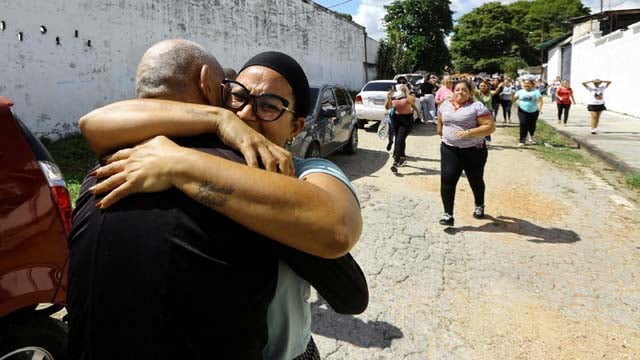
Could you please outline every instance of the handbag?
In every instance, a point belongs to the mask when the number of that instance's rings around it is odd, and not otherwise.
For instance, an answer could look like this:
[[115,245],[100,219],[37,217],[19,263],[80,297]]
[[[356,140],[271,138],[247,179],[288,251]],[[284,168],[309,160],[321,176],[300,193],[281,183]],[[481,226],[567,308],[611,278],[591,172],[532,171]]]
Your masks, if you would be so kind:
[[379,124],[377,133],[379,138],[383,140],[387,139],[389,130],[390,124],[389,114],[385,114],[383,119]]

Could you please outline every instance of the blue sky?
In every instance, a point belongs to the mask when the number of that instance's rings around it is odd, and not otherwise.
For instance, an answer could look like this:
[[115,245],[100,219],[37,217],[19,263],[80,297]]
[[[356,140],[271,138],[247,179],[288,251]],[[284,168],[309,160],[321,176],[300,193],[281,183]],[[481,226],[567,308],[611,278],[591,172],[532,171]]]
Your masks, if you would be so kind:
[[[315,2],[336,11],[351,14],[355,22],[365,27],[369,36],[377,40],[384,36],[384,30],[380,24],[380,20],[384,15],[384,10],[383,6],[393,2],[390,0],[312,0]],[[454,19],[487,2],[496,0],[451,0],[451,8],[455,12]],[[619,9],[640,8],[640,0],[603,0],[604,10],[613,9]],[[600,0],[582,0],[583,4],[592,8],[593,13],[599,11],[600,7]],[[497,0],[504,3],[509,3],[516,0]]]

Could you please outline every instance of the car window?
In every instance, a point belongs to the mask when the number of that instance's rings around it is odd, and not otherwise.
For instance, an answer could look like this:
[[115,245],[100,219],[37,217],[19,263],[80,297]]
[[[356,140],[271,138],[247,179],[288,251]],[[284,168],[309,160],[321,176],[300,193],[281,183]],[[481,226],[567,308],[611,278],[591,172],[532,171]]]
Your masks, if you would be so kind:
[[362,91],[389,91],[389,89],[396,83],[394,82],[372,82],[366,84]]
[[348,95],[342,89],[338,88],[336,88],[335,91],[336,92],[337,102],[339,106],[346,106],[350,105],[350,100],[349,102]]
[[321,109],[325,110],[328,109],[335,109],[337,108],[335,99],[333,93],[331,89],[326,89],[322,92],[321,103]]

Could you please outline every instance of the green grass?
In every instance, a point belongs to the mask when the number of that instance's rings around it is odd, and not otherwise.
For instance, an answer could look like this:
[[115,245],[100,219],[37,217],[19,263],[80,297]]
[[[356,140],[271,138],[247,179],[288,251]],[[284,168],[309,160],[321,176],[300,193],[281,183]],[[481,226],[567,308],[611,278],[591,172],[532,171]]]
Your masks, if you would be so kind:
[[636,172],[629,174],[626,176],[626,180],[629,185],[636,190],[640,191],[640,172]]
[[[532,149],[544,159],[564,167],[576,168],[578,166],[588,166],[592,164],[592,160],[579,151],[576,143],[559,133],[552,127],[548,125],[544,120],[538,120],[535,135],[538,145],[526,147]],[[517,138],[519,129],[517,128],[510,128],[507,130]]]
[[97,159],[82,136],[78,134],[65,137],[59,140],[53,141],[46,138],[41,138],[42,142],[48,150],[60,168],[67,183],[71,198],[74,205],[79,193],[80,184],[90,168],[94,165]]

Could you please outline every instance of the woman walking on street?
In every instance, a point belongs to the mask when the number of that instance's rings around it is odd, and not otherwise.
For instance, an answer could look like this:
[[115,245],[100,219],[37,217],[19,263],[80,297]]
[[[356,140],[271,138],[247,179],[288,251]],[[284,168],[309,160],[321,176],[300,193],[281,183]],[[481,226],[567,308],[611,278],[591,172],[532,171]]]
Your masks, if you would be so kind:
[[561,118],[564,113],[563,124],[566,125],[567,123],[570,108],[572,103],[575,104],[575,100],[573,96],[573,92],[569,85],[569,81],[565,79],[561,81],[560,87],[556,88],[555,94],[557,105],[558,112],[557,113],[558,123],[561,123]]
[[393,155],[394,162],[391,168],[392,172],[396,173],[398,167],[404,164],[406,160],[405,147],[406,149],[406,138],[412,129],[413,123],[413,111],[414,109],[420,118],[420,111],[416,105],[416,98],[410,94],[406,85],[401,85],[398,90],[394,92],[390,91],[387,95],[387,100],[385,104],[386,109],[394,108],[394,115],[391,121],[395,139]]
[[[503,123],[507,122],[511,124],[511,109],[512,103],[511,101],[512,95],[515,91],[511,83],[510,79],[506,78],[503,83],[502,90],[500,94],[500,104],[502,108],[503,112]],[[497,121],[497,118],[493,120]]]
[[519,142],[518,146],[524,146],[527,135],[528,133],[528,139],[531,144],[536,144],[535,138],[534,136],[538,117],[542,109],[543,104],[542,100],[542,96],[539,90],[534,89],[534,82],[529,79],[523,81],[524,88],[516,92],[513,97],[512,102],[518,101],[518,115],[520,126]]
[[[612,82],[607,80],[593,79],[595,80],[586,81],[581,84],[589,91],[590,95],[590,99],[588,105],[588,111],[590,111],[591,117],[591,134],[596,134],[598,130],[598,125],[602,111],[606,110],[605,103],[603,96],[605,91]],[[593,86],[588,86],[589,82],[593,84]]]
[[488,153],[483,138],[495,131],[495,125],[490,110],[480,102],[473,100],[474,91],[473,86],[468,80],[461,80],[455,85],[453,99],[442,103],[438,112],[437,125],[437,132],[441,137],[441,194],[444,210],[444,215],[439,221],[440,225],[454,226],[454,220],[453,213],[456,187],[463,170],[474,194],[475,207],[473,217],[480,219],[484,217],[485,204],[484,200],[485,186],[483,175]]

